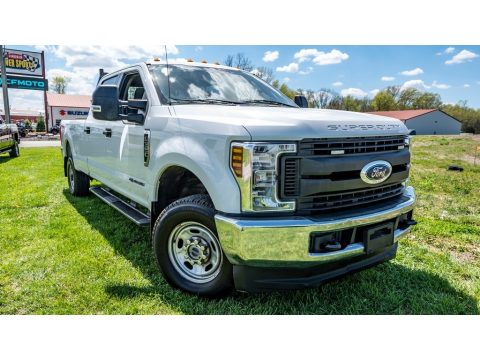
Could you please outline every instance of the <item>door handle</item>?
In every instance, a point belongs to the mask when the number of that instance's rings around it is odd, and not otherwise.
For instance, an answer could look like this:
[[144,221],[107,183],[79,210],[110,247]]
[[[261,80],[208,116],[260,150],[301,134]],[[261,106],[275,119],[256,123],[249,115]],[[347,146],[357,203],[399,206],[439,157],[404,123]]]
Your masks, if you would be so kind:
[[91,131],[90,127],[85,127],[84,131],[86,134],[90,134],[90,130]]
[[112,135],[112,129],[107,129],[109,128],[105,129],[106,130],[102,132],[104,136],[105,135],[107,137],[111,137]]

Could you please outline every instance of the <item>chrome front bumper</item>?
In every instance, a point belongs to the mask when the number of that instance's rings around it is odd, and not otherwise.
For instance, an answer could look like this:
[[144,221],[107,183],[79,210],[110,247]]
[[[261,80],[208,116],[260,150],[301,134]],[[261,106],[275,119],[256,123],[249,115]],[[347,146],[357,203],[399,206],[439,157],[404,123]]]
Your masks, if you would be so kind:
[[[224,252],[232,264],[271,267],[285,267],[289,266],[298,267],[314,266],[325,262],[334,261],[366,254],[363,243],[354,243],[341,250],[327,253],[315,254],[309,253],[310,233],[315,232],[325,232],[350,228],[378,223],[396,218],[412,210],[416,200],[414,189],[409,186],[405,190],[401,198],[395,204],[387,206],[380,206],[374,209],[360,213],[350,214],[337,217],[325,215],[324,216],[306,217],[294,216],[286,218],[237,218],[216,214],[215,219],[219,238]],[[409,231],[410,227],[395,230],[394,237],[395,242]]]

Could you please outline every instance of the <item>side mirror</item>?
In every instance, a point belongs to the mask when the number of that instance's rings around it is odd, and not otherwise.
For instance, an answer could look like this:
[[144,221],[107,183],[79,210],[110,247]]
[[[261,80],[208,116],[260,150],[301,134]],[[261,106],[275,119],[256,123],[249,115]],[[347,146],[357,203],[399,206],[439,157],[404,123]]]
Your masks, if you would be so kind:
[[411,129],[409,132],[409,135],[416,135],[416,130],[415,129]]
[[103,85],[96,88],[92,96],[92,113],[94,118],[100,120],[105,120],[114,121],[119,119],[119,101],[118,88],[114,86]]
[[[141,124],[144,122],[145,118],[144,114],[136,112],[139,110],[146,111],[147,107],[147,100],[135,100],[121,101],[119,102],[121,109],[121,113],[120,118],[134,123]],[[136,110],[133,114],[130,110]]]
[[141,99],[143,100],[128,100],[127,104],[128,108],[133,109],[135,109],[145,111],[147,108],[147,100]]
[[305,96],[301,95],[296,95],[294,99],[294,101],[299,107],[304,108],[308,108],[308,102]]

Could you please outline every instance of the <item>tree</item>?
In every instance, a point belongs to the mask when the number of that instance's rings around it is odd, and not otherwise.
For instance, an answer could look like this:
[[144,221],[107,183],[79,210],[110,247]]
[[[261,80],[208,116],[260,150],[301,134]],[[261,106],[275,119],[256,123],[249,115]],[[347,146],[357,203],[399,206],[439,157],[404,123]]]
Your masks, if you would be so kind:
[[66,89],[70,81],[70,78],[62,76],[56,76],[52,78],[53,89],[54,91],[59,94],[64,94],[66,93]]
[[234,55],[228,55],[224,61],[224,65],[232,67],[235,67],[249,72],[253,70],[254,67],[251,60],[247,57],[246,57],[244,53],[238,53]]
[[42,117],[38,119],[37,123],[36,132],[44,132],[46,129],[45,125],[45,121],[44,121],[43,117]]
[[395,110],[399,107],[397,107],[397,103],[394,96],[393,97],[392,93],[386,90],[382,90],[377,93],[374,98],[372,102],[372,106],[375,111],[386,111]]
[[274,70],[271,68],[264,66],[260,66],[253,70],[252,73],[253,74],[271,85],[274,80]]
[[427,92],[422,92],[419,96],[414,99],[413,104],[412,104],[414,109],[438,109],[442,104],[440,95],[435,93]]
[[416,99],[420,94],[420,93],[417,89],[413,88],[407,88],[403,90],[402,90],[399,96],[398,101],[398,108],[401,110],[412,109],[414,103]]

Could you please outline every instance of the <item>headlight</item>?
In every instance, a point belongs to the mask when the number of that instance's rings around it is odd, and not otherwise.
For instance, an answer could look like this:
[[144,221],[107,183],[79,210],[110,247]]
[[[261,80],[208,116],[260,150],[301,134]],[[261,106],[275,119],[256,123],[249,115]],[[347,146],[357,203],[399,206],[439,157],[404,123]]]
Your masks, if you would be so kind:
[[284,144],[264,143],[232,143],[231,148],[230,165],[241,191],[242,211],[248,212],[263,211],[291,211],[295,210],[295,202],[285,202],[279,201],[277,197],[278,189],[278,158],[282,153],[296,153],[296,144],[288,143]]

